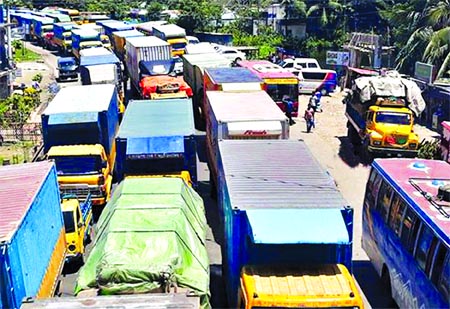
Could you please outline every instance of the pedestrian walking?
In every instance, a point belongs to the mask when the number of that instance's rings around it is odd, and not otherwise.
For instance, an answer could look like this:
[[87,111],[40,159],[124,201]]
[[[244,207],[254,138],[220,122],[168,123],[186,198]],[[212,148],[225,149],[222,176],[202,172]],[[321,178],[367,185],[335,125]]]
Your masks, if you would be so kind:
[[309,103],[308,106],[306,110],[305,111],[304,118],[306,122],[306,129],[307,133],[310,133],[313,127],[315,128],[315,109]]
[[289,125],[292,125],[296,123],[292,118],[293,106],[293,101],[288,95],[284,95],[282,99],[282,101],[284,104],[285,110],[285,114],[289,120]]

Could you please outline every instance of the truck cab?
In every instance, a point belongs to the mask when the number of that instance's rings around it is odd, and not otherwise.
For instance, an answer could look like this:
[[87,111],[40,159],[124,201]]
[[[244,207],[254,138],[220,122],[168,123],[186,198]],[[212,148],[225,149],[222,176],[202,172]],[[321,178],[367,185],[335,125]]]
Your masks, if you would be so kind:
[[90,194],[88,195],[84,201],[80,202],[75,195],[70,194],[68,195],[63,195],[61,199],[61,209],[63,214],[66,236],[67,253],[66,258],[66,263],[78,262],[82,262],[84,254],[86,250],[86,246],[91,240],[93,228],[92,203]]
[[78,66],[74,57],[59,57],[57,61],[57,66],[58,74],[57,81],[59,82],[65,80],[78,80]]
[[244,267],[242,271],[240,280],[241,284],[239,294],[239,301],[238,308],[250,309],[255,308],[358,308],[364,308],[363,301],[352,276],[344,265],[340,264],[324,264],[307,267],[301,266],[281,266],[274,267],[250,265]]
[[409,109],[405,107],[385,107],[377,105],[372,105],[366,113],[366,131],[368,151],[374,154],[382,154],[393,155],[410,156],[414,157],[417,153],[419,142],[418,135],[413,131],[414,117],[413,112]]
[[93,145],[78,145],[56,146],[51,147],[47,155],[48,159],[54,161],[56,165],[59,186],[62,194],[75,194],[78,198],[85,199],[91,193],[92,205],[104,205],[109,200],[112,182],[112,175],[114,159],[109,161],[103,146],[98,143]]

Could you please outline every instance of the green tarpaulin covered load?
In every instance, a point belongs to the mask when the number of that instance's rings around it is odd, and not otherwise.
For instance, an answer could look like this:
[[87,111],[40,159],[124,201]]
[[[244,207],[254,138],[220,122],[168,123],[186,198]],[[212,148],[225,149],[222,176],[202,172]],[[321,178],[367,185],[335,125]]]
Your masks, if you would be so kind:
[[119,184],[99,219],[97,226],[97,237],[90,255],[79,273],[75,293],[88,289],[98,289],[100,294],[129,294],[166,291],[167,285],[174,283],[179,287],[195,291],[200,295],[203,308],[209,308],[209,262],[205,246],[206,222],[204,206],[201,197],[180,178],[147,178],[127,178]]

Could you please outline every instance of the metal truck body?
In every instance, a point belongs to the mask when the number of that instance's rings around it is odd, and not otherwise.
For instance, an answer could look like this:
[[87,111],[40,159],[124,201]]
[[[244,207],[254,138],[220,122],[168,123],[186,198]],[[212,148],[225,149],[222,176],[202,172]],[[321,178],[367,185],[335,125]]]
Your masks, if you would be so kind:
[[94,205],[104,205],[109,198],[115,159],[115,145],[114,140],[119,124],[118,94],[114,85],[89,85],[85,86],[74,86],[61,89],[42,114],[42,125],[44,145],[44,151],[49,159],[55,160],[59,179],[61,193],[71,193],[76,194],[78,198],[83,199],[91,192]]
[[35,300],[35,299],[28,300],[22,305],[21,309],[33,309],[54,307],[61,308],[82,308],[85,304],[89,304],[89,308],[95,309],[112,308],[116,307],[125,308],[131,307],[138,308],[145,308],[149,306],[153,306],[158,308],[165,309],[175,308],[182,309],[200,309],[200,300],[199,296],[192,293],[153,293],[149,294],[117,295],[82,297],[68,297],[44,299]]
[[103,26],[104,30],[104,34],[108,36],[111,42],[113,42],[113,37],[112,33],[115,32],[127,31],[132,30],[134,29],[133,25],[127,24],[126,23],[121,21],[116,21],[118,22],[104,23]]
[[140,66],[142,61],[170,61],[172,58],[170,45],[166,42],[156,37],[152,36],[148,37],[144,36],[145,37],[131,37],[126,40],[126,57],[125,55],[126,67],[131,83],[131,85],[137,93],[141,92],[139,87],[140,79],[141,81]]
[[195,131],[192,114],[192,104],[190,99],[168,99],[155,101],[144,100],[130,101],[120,127],[116,140],[117,155],[116,162],[117,175],[119,180],[127,176],[136,175],[179,173],[183,171],[188,171],[195,185],[197,180]]
[[122,65],[121,61],[114,55],[114,53],[103,47],[98,48],[94,48],[82,50],[80,60],[80,76],[82,85],[105,84],[112,84],[116,86],[119,96],[120,106],[119,110],[122,114],[124,111],[124,107],[123,102],[124,98],[124,94],[122,82],[123,78]]
[[200,296],[201,308],[210,308],[209,299],[209,263],[206,248],[206,221],[204,205],[200,196],[180,178],[157,178],[139,177],[137,178],[126,178],[117,186],[111,199],[98,221],[96,243],[85,264],[80,270],[75,289],[76,296],[94,290],[100,295],[161,293],[169,291],[175,286],[178,293],[184,294],[187,290]]
[[173,24],[168,24],[164,25],[157,25],[153,26],[153,35],[167,42],[171,45],[172,49],[172,56],[180,56],[184,54],[184,49],[187,44],[186,33],[185,29],[177,25]]
[[65,22],[61,23],[54,23],[53,26],[53,31],[54,35],[53,40],[58,47],[59,51],[65,54],[71,53],[72,45],[71,31],[72,29],[76,24],[73,22]]
[[128,30],[126,31],[117,31],[112,33],[112,38],[113,36],[112,43],[113,49],[116,55],[120,60],[124,61],[126,39],[128,38],[135,37],[139,37],[146,36],[141,32],[137,30]]
[[[224,245],[222,251],[224,270],[224,278],[230,307],[237,308],[241,278],[241,274],[247,265],[260,266],[271,269],[274,277],[283,277],[285,281],[289,281],[289,266],[307,267],[308,265],[343,264],[350,272],[352,266],[353,210],[343,198],[330,175],[320,166],[303,141],[279,140],[221,140],[219,144],[218,169],[218,204],[220,216],[224,224]],[[285,307],[276,303],[276,293],[269,299],[275,302],[266,306]],[[294,287],[288,295],[299,293]],[[304,307],[300,301],[295,307]],[[287,293],[284,289],[278,293]],[[251,275],[259,276],[257,272]],[[334,293],[327,290],[327,294]]]
[[33,19],[33,29],[32,34],[37,41],[39,45],[43,45],[45,38],[46,34],[53,33],[53,20],[49,18],[34,16]]
[[193,99],[194,115],[196,123],[196,128],[205,130],[204,117],[202,117],[201,108],[204,104],[203,102],[204,98],[204,72],[205,68],[231,67],[231,61],[227,59],[223,56],[217,53],[208,53],[204,54],[187,54],[183,55],[183,77],[192,89],[193,93]]
[[59,288],[59,279],[64,263],[66,251],[64,225],[60,205],[60,199],[54,162],[42,162],[0,167],[0,183],[2,190],[0,198],[0,308],[20,308],[22,300],[29,297],[43,298],[52,297]]
[[72,52],[74,56],[78,59],[80,58],[80,51],[85,48],[102,47],[103,45],[100,38],[100,33],[94,30],[90,29],[72,29]]
[[289,121],[283,112],[277,107],[275,103],[265,91],[261,90],[252,92],[233,92],[211,91],[206,91],[206,109],[207,113],[206,138],[206,144],[209,168],[212,182],[217,178],[217,162],[219,153],[218,144],[219,140],[232,139],[289,139]]
[[414,118],[420,114],[426,106],[417,85],[413,82],[400,77],[396,71],[383,76],[361,77],[354,80],[352,91],[348,91],[344,101],[346,105],[345,114],[347,118],[348,137],[355,147],[362,147],[363,154],[369,161],[375,156],[398,156],[413,157],[417,155],[419,143],[419,136],[413,131]]

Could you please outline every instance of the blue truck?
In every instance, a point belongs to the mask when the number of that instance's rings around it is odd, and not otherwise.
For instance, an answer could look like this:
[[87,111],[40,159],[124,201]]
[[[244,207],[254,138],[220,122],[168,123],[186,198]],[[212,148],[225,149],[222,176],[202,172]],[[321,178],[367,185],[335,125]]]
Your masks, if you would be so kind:
[[80,51],[86,48],[103,47],[101,39],[101,34],[95,30],[91,29],[72,29],[72,52],[74,56],[78,59],[80,58]]
[[65,233],[55,166],[53,162],[44,161],[44,162],[31,163],[7,166],[0,168],[0,186],[3,190],[0,199],[0,308],[20,308],[23,300],[30,297],[35,298],[44,298],[51,297],[56,294],[59,288],[60,276],[64,263],[66,251]]
[[197,179],[196,152],[195,130],[192,109],[192,103],[190,99],[164,99],[160,100],[134,100],[130,101],[116,137],[116,146],[117,152],[116,169],[118,180],[122,180],[125,176],[136,175],[150,175],[154,174],[165,175],[173,173],[189,172],[191,179],[195,186]]
[[[313,156],[303,141],[281,140],[221,140],[219,144],[217,191],[219,212],[224,225],[224,244],[222,248],[222,258],[229,306],[233,308],[248,308],[253,307],[248,305],[241,307],[237,306],[259,296],[257,292],[249,292],[252,288],[242,285],[251,277],[254,282],[264,277],[263,273],[272,273],[273,278],[284,278],[289,286],[290,267],[307,267],[312,264],[319,268],[316,273],[321,273],[320,268],[332,264],[343,272],[350,273],[352,266],[353,210],[343,198],[331,176],[324,170]],[[296,298],[305,299],[296,294],[300,290],[293,286],[292,290],[288,287],[282,291],[274,291],[265,304],[255,307],[288,307],[275,303],[276,299]],[[305,303],[300,302],[294,307],[304,307]],[[244,270],[252,268],[253,272],[249,274]],[[355,286],[353,282],[348,282],[348,286]],[[260,299],[265,297],[260,293]],[[357,295],[355,289],[352,294]]]
[[57,45],[58,49],[61,53],[65,55],[71,53],[72,47],[72,41],[71,32],[72,28],[77,24],[73,22],[62,22],[60,23],[54,23],[53,26],[53,31],[54,35],[53,40],[56,45]]
[[53,23],[54,23],[53,19],[44,17],[34,16],[33,15],[33,19],[32,23],[33,29],[32,34],[39,45],[43,46],[47,35],[53,35]]
[[92,55],[82,55],[80,58],[80,74],[82,85],[100,84],[103,83],[108,84],[108,83],[116,85],[120,95],[122,87],[122,72],[121,61],[117,58],[115,54],[105,48],[99,48],[91,49],[88,51],[92,51],[96,49],[100,49],[104,51],[104,54]]
[[44,111],[42,115],[42,126],[44,146],[44,152],[47,158],[55,160],[58,173],[58,179],[62,193],[72,193],[82,200],[91,192],[94,207],[105,204],[109,198],[112,182],[115,158],[114,138],[119,126],[119,119],[118,94],[114,85],[87,85],[62,88]]
[[133,25],[127,24],[125,22],[121,21],[117,21],[115,22],[105,23],[102,25],[104,29],[104,34],[108,36],[111,42],[113,42],[114,39],[112,34],[113,32],[126,31],[132,30],[134,29]]

